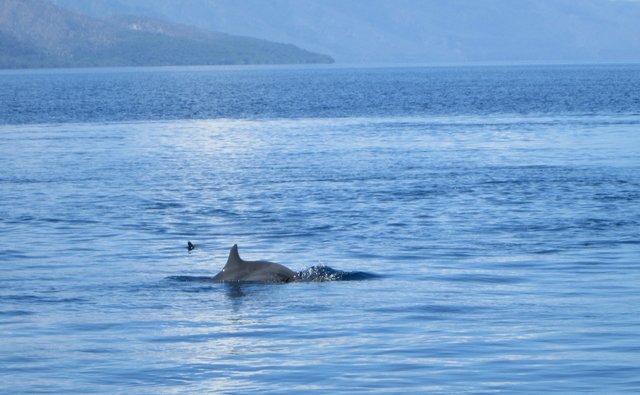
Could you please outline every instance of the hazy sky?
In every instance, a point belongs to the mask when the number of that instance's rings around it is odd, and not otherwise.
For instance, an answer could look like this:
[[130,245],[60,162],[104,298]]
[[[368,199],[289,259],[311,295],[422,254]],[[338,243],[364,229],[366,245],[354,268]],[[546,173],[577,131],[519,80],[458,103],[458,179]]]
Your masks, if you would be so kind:
[[143,15],[213,30],[295,44],[307,49],[332,55],[338,62],[429,63],[504,62],[640,62],[640,1],[632,0],[352,0],[94,0],[52,0],[57,4],[92,15],[104,17],[115,14]]

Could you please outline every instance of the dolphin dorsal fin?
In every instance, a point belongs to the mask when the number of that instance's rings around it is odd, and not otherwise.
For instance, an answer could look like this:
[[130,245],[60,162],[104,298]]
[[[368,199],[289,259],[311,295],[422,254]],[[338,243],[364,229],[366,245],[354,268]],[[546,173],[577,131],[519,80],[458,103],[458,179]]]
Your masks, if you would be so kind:
[[239,255],[238,250],[237,244],[234,244],[230,251],[227,262],[225,266],[225,267],[234,265],[242,263],[242,260]]

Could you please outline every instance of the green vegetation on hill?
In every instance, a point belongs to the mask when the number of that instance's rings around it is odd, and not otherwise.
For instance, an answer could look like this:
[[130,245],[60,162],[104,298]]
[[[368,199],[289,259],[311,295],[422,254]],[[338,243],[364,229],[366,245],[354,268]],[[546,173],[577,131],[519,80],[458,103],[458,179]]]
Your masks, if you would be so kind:
[[218,65],[223,64],[277,64],[332,63],[331,57],[306,51],[293,45],[276,43],[258,39],[211,32],[186,26],[162,22],[142,17],[113,17],[105,20],[88,17],[64,10],[44,0],[0,0],[0,68],[77,67],[110,66]]

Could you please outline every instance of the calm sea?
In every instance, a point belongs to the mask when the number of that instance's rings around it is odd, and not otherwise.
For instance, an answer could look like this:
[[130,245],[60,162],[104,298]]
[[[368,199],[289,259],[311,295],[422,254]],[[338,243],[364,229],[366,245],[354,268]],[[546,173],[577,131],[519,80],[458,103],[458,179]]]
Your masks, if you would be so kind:
[[[312,67],[180,68],[0,71],[0,393],[263,393],[542,394],[639,394],[640,388],[640,65],[620,66],[554,66],[403,68]],[[298,271],[323,264],[337,270],[365,272],[379,276],[365,281],[334,281],[281,284],[216,284],[206,280],[223,267],[230,247],[237,242],[244,258],[276,261]],[[187,253],[187,239],[198,247]]]

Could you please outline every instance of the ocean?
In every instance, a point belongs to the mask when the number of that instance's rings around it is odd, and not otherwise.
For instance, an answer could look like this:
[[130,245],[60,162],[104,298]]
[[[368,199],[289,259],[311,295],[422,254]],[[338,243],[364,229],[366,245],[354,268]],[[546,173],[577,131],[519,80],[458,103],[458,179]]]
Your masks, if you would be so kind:
[[[204,393],[227,394],[269,393],[536,394],[637,394],[640,390],[640,65],[599,65],[431,67],[308,66],[136,68],[0,71],[0,393]],[[237,243],[244,259],[275,261],[300,272],[311,268],[364,273],[368,276],[276,284],[209,282],[224,265],[231,246]],[[187,252],[187,241],[197,248]]]

